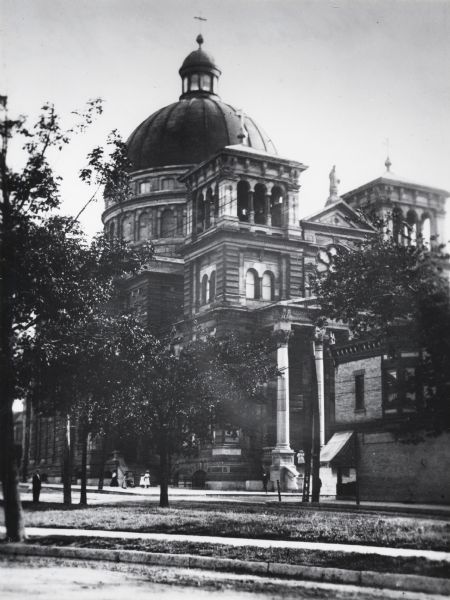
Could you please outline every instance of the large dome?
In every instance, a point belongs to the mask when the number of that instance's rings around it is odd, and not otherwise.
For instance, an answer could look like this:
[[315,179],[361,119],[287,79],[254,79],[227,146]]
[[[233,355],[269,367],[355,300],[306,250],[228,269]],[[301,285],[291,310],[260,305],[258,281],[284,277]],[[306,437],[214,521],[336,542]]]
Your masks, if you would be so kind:
[[253,120],[247,116],[241,117],[239,112],[231,106],[220,101],[217,96],[196,94],[182,99],[155,112],[136,128],[127,141],[129,156],[133,170],[137,170],[172,165],[196,164],[205,160],[214,153],[226,146],[241,143],[239,135],[242,131],[242,121],[247,136],[245,143],[252,148],[274,154],[276,150],[272,142]]

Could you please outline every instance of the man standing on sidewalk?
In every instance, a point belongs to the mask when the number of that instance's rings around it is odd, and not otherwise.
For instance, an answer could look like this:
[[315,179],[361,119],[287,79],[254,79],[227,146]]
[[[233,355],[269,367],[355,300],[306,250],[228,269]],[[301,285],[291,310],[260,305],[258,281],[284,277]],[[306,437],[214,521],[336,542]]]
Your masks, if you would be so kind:
[[33,476],[32,481],[32,483],[33,503],[38,503],[39,501],[40,494],[41,488],[41,477],[39,471],[40,470],[36,470]]

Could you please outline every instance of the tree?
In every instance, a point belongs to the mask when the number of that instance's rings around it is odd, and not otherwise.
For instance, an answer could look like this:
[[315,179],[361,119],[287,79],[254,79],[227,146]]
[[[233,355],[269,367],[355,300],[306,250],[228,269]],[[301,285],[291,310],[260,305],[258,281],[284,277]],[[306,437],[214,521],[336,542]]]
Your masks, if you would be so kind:
[[333,267],[315,280],[315,291],[325,316],[332,319],[339,319],[347,323],[356,337],[374,336],[394,344],[404,343],[405,339],[423,352],[422,371],[423,382],[428,390],[425,409],[434,422],[449,425],[450,385],[450,301],[448,278],[448,257],[440,246],[434,245],[429,249],[420,239],[416,245],[403,245],[391,238],[380,226],[377,232],[358,243],[349,251],[340,252],[334,258]]
[[[31,273],[26,259],[30,259],[30,264],[40,263],[32,249],[32,256],[24,256],[30,247],[28,235],[35,233],[43,216],[59,206],[59,180],[52,171],[47,156],[50,149],[61,149],[70,139],[72,135],[84,129],[101,110],[101,103],[97,100],[91,101],[75,126],[67,130],[63,129],[53,107],[48,104],[43,107],[41,115],[32,129],[28,129],[24,118],[10,120],[6,112],[6,97],[2,96],[0,103],[3,114],[0,126],[2,145],[0,156],[0,274],[2,285],[0,320],[0,374],[3,390],[0,407],[1,475],[3,488],[7,539],[19,541],[25,538],[22,513],[18,489],[18,472],[15,454],[12,406],[16,390],[15,361],[19,353],[20,341],[41,319],[41,310],[46,311],[46,299],[34,292],[35,284],[42,290],[40,272]],[[25,142],[23,147],[26,158],[24,169],[14,171],[9,167],[7,159],[8,144],[12,136],[21,137]],[[57,291],[52,284],[53,293],[57,296]],[[45,283],[49,283],[49,278],[44,276]],[[21,271],[25,263],[26,271]]]
[[[142,329],[137,321],[129,315],[116,314],[101,304],[93,307],[93,313],[70,321],[69,327],[61,328],[55,320],[47,327],[37,332],[25,357],[27,374],[24,383],[24,391],[41,411],[54,417],[61,414],[76,427],[82,450],[80,504],[87,504],[86,472],[87,462],[87,444],[89,435],[101,437],[118,426],[128,416],[128,389],[133,381],[135,359],[134,353]],[[71,465],[70,439],[65,454],[64,485],[70,490],[72,465]],[[71,504],[71,496],[69,492],[65,496],[65,504]]]
[[[9,120],[6,111],[6,98],[0,97],[3,116],[1,127],[2,147],[0,157],[1,196],[0,203],[0,273],[2,285],[2,304],[0,314],[0,374],[3,390],[0,407],[0,453],[7,540],[22,541],[25,537],[18,485],[18,472],[15,451],[12,406],[18,390],[18,367],[23,356],[24,345],[29,345],[36,332],[56,323],[63,328],[76,316],[88,314],[94,304],[105,300],[112,290],[115,277],[130,260],[129,250],[119,242],[115,244],[99,238],[89,245],[82,241],[76,220],[52,216],[52,212],[60,206],[59,179],[51,168],[48,155],[52,151],[60,151],[71,140],[72,136],[82,131],[102,109],[100,100],[90,101],[85,112],[76,113],[77,124],[64,130],[52,104],[46,104],[33,128],[28,128],[24,118]],[[8,164],[8,143],[12,137],[24,140],[25,167],[14,171]],[[109,157],[103,156],[100,166],[102,170],[96,179],[97,191],[101,184],[108,185],[110,180],[116,185],[123,179],[114,172],[114,149]]]
[[254,404],[252,409],[252,401],[261,401],[261,385],[277,375],[271,354],[274,345],[266,340],[243,339],[234,334],[219,338],[203,335],[179,348],[165,341],[157,340],[149,335],[146,346],[142,348],[139,360],[135,362],[136,370],[135,390],[132,401],[141,431],[153,439],[160,461],[160,483],[161,487],[160,506],[165,507],[169,505],[168,491],[170,458],[176,454],[193,450],[206,441],[211,441],[213,427],[219,423],[230,428],[245,427],[254,414]]

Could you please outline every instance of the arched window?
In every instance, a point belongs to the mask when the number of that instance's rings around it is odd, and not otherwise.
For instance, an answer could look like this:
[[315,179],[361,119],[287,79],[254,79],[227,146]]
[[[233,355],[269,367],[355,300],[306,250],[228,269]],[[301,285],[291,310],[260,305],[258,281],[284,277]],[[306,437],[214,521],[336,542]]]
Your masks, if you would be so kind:
[[208,276],[205,274],[202,279],[201,284],[201,303],[202,305],[207,304],[209,295],[209,283]]
[[201,74],[200,75],[200,86],[201,90],[207,91],[211,91],[211,77],[209,74],[203,73]]
[[431,239],[431,220],[429,216],[428,215],[424,215],[422,219],[421,229],[421,233],[422,241],[425,246],[430,247]]
[[262,184],[256,184],[254,190],[254,201],[255,223],[258,224],[266,224],[267,219],[266,210],[266,198],[265,200],[266,192],[266,187]]
[[403,215],[402,211],[399,207],[395,207],[392,212],[393,226],[393,237],[396,242],[400,244],[402,243],[403,231]]
[[209,188],[206,193],[205,206],[205,228],[209,228],[211,225],[211,217],[213,213],[214,209],[214,204],[213,196],[211,188]]
[[176,219],[174,213],[171,209],[165,209],[161,216],[161,238],[172,237],[175,235],[176,229]]
[[138,236],[138,240],[146,240],[151,237],[150,220],[148,213],[144,213],[139,217]]
[[113,220],[109,225],[108,232],[110,241],[114,241],[115,235],[115,224]]
[[314,278],[314,274],[315,273],[311,272],[305,274],[305,283],[304,296],[307,298],[311,297],[312,293],[312,287]]
[[256,299],[259,297],[259,293],[258,276],[255,270],[249,269],[246,274],[246,298],[251,299]]
[[239,220],[245,222],[249,221],[249,182],[240,180],[237,185],[237,212]]
[[199,75],[197,74],[193,74],[190,78],[190,91],[195,91],[199,89]]
[[202,232],[205,228],[205,203],[204,199],[203,194],[198,194],[196,201],[196,210],[197,228],[197,232]]
[[133,239],[133,217],[132,215],[128,215],[126,216],[125,216],[122,222],[122,237],[124,241],[132,241]]
[[417,241],[417,215],[414,210],[409,210],[407,214],[407,221],[409,233],[409,243],[412,245],[416,245]]
[[281,187],[276,186],[272,189],[271,200],[271,207],[272,225],[278,227],[282,227],[282,209],[283,197]]
[[270,271],[266,271],[263,275],[262,280],[262,300],[274,300],[274,276]]
[[209,302],[213,302],[215,298],[216,290],[216,272],[212,271],[209,282]]

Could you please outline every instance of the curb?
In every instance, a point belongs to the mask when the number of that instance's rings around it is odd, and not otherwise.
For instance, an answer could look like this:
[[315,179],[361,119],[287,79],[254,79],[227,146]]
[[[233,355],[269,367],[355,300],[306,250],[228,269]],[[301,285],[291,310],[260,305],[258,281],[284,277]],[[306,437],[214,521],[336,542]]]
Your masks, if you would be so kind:
[[150,553],[141,551],[29,545],[20,543],[7,543],[0,545],[0,555],[53,557],[60,558],[105,561],[116,563],[126,563],[210,570],[264,576],[271,576],[284,578],[389,589],[412,592],[419,592],[436,595],[450,595],[450,580],[407,574],[395,574],[297,565],[278,563],[249,561],[183,554]]

